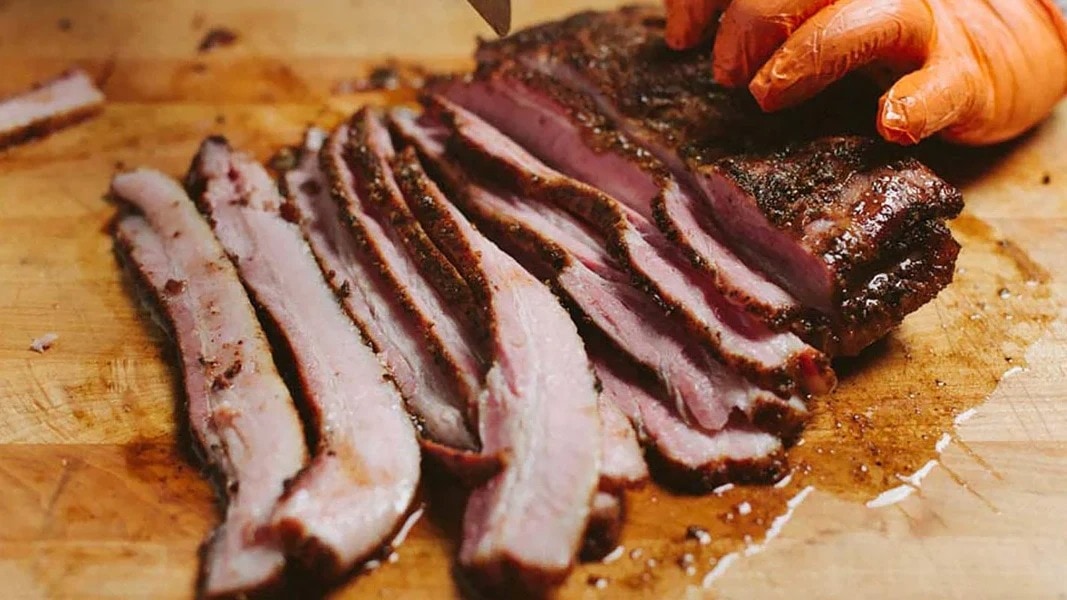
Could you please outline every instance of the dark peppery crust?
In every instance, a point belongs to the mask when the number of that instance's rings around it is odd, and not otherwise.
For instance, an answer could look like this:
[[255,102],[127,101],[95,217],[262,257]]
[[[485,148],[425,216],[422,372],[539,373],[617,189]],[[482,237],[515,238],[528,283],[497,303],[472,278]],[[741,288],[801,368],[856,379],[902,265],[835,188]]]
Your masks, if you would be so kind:
[[842,303],[842,323],[839,344],[847,350],[857,352],[879,338],[871,335],[875,331],[886,331],[900,324],[904,316],[916,310],[933,299],[953,280],[956,260],[961,247],[944,224],[939,222],[926,225],[917,231],[909,252],[902,254],[894,264],[884,266],[864,282],[856,285],[846,296]]
[[467,323],[478,328],[483,324],[478,307],[474,301],[469,287],[456,269],[433,243],[392,185],[392,174],[386,171],[390,158],[388,150],[379,146],[368,129],[373,126],[384,127],[379,123],[371,123],[379,117],[364,107],[349,120],[350,135],[346,149],[346,157],[356,176],[357,187],[363,194],[365,200],[386,220],[396,229],[409,253],[416,261],[421,272],[430,278],[435,287],[451,305],[465,314]]
[[[962,196],[958,190],[935,175],[901,148],[867,138],[851,136],[822,138],[793,145],[766,154],[729,157],[716,162],[713,167],[754,200],[763,215],[779,230],[788,233],[813,254],[820,255],[833,269],[839,289],[847,289],[853,282],[854,272],[860,279],[867,273],[862,267],[877,260],[886,249],[909,230],[923,222],[956,217],[963,208]],[[832,226],[814,233],[808,230],[816,222],[831,222]],[[861,193],[848,194],[849,190],[858,186]]]
[[486,313],[492,292],[483,269],[479,266],[480,258],[459,230],[456,224],[440,205],[430,187],[430,179],[422,167],[414,148],[407,147],[398,154],[392,163],[394,177],[414,215],[429,234],[433,241],[440,245],[451,258],[469,287],[481,312],[480,318],[484,321],[492,317]]
[[464,398],[473,399],[475,390],[469,390],[458,373],[459,369],[456,359],[447,352],[438,336],[434,332],[434,325],[429,316],[421,314],[410,294],[381,258],[381,251],[377,242],[370,238],[358,219],[350,211],[359,206],[358,200],[352,197],[353,190],[346,185],[348,165],[342,148],[334,148],[333,139],[339,132],[335,132],[320,151],[320,162],[330,182],[331,192],[341,208],[342,214],[358,244],[370,259],[385,281],[396,295],[398,301],[417,322],[432,353],[435,361],[449,377],[451,383]]

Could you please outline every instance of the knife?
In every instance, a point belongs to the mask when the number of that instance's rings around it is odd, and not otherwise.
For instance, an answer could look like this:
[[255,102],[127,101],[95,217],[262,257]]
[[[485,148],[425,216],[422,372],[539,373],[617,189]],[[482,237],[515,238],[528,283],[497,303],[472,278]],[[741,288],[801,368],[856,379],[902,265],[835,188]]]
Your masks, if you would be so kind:
[[467,0],[470,4],[492,28],[499,36],[505,36],[510,31],[511,23],[511,4],[510,0]]

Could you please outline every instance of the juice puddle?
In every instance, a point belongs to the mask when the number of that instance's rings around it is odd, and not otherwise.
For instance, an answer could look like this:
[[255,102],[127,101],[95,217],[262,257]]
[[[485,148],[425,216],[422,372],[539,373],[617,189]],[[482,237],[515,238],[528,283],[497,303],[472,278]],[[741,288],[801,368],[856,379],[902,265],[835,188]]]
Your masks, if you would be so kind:
[[1004,374],[1024,367],[1024,351],[1043,331],[1057,310],[1047,287],[1047,274],[1010,241],[1000,240],[986,223],[966,215],[953,222],[953,230],[962,245],[955,281],[935,302],[908,318],[900,330],[856,359],[842,360],[836,365],[841,381],[834,395],[814,401],[813,416],[798,445],[789,451],[791,474],[774,486],[739,486],[703,496],[680,496],[654,485],[630,495],[621,548],[607,564],[584,564],[569,580],[560,594],[570,598],[600,593],[610,598],[612,588],[642,597],[677,595],[688,585],[708,584],[746,555],[758,552],[768,536],[774,537],[812,488],[873,507],[893,503],[915,492],[922,477],[934,468],[940,451],[953,439],[956,417],[966,418],[993,390]]

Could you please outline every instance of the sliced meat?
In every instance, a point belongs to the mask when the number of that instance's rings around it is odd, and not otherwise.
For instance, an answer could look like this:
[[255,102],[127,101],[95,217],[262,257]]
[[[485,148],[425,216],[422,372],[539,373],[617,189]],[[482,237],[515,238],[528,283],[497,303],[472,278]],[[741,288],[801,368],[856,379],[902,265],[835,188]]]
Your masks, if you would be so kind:
[[28,91],[0,100],[0,149],[47,135],[59,129],[80,122],[101,111],[105,99],[103,94],[84,71],[76,69],[64,73],[53,79],[42,83]]
[[[393,119],[396,129],[433,165],[451,193],[450,197],[478,222],[482,230],[537,275],[552,280],[557,289],[588,320],[664,385],[680,413],[690,415],[703,428],[714,432],[723,427],[735,408],[772,427],[786,426],[803,419],[802,404],[797,399],[784,400],[756,388],[717,361],[662,311],[649,295],[635,287],[606,253],[604,241],[561,210],[520,200],[511,195],[482,187],[488,183],[468,181],[446,155],[444,145],[449,132],[428,119],[417,122],[408,114],[396,112]],[[771,413],[778,417],[764,420]]]
[[784,449],[779,438],[742,423],[731,423],[719,432],[708,434],[692,428],[676,417],[650,385],[641,382],[635,374],[639,371],[605,346],[593,343],[594,366],[602,387],[602,396],[617,406],[636,426],[652,451],[649,455],[656,468],[654,472],[672,486],[691,491],[706,491],[728,481],[766,482],[781,474],[785,466]]
[[561,580],[572,566],[589,519],[591,503],[600,474],[601,437],[596,384],[584,347],[573,322],[549,289],[475,229],[427,177],[410,151],[399,158],[395,174],[410,208],[437,245],[460,270],[484,310],[492,362],[477,414],[484,452],[509,457],[502,471],[471,494],[465,513],[460,562],[494,588],[517,582],[530,591]]
[[633,7],[612,12],[586,13],[482,45],[478,54],[482,71],[516,60],[587,96],[599,112],[637,144],[661,161],[686,188],[700,192],[707,204],[702,213],[715,220],[718,235],[745,260],[791,294],[805,308],[821,312],[826,323],[812,321],[810,331],[793,328],[833,353],[854,354],[863,348],[845,342],[877,339],[887,332],[875,328],[898,319],[874,323],[847,322],[841,306],[854,275],[869,276],[867,260],[913,223],[952,217],[960,210],[960,194],[898,149],[875,139],[830,135],[869,131],[869,116],[856,110],[855,91],[846,87],[790,110],[764,115],[745,91],[731,91],[716,85],[708,68],[708,51],[670,52],[663,43],[663,20],[657,10]]
[[[548,76],[515,63],[507,63],[482,69],[471,78],[440,78],[434,87],[441,94],[478,115],[556,169],[603,191],[639,214],[647,221],[655,221],[669,238],[679,246],[693,263],[709,273],[717,289],[736,304],[780,330],[796,327],[804,309],[791,296],[759,272],[750,268],[720,241],[713,222],[701,213],[701,198],[680,184],[659,161],[620,131],[599,112],[588,97],[563,86]],[[813,326],[803,321],[801,331],[808,331]]]
[[718,360],[740,371],[757,384],[786,396],[796,393],[824,393],[832,389],[835,379],[827,358],[792,334],[774,332],[757,319],[739,309],[718,291],[703,273],[688,263],[674,245],[645,218],[592,187],[565,176],[542,163],[517,144],[471,113],[438,96],[425,96],[424,102],[429,110],[449,124],[453,142],[474,158],[474,162],[509,181],[528,199],[560,207],[591,224],[609,243],[614,255],[646,289],[666,305],[667,311],[699,338]]
[[221,493],[227,501],[224,520],[206,543],[201,581],[206,597],[221,597],[252,593],[277,584],[284,564],[282,550],[260,533],[270,522],[271,513],[285,485],[304,465],[306,458],[305,438],[293,401],[274,365],[270,348],[235,270],[190,199],[175,181],[156,171],[140,170],[116,176],[112,183],[112,195],[143,213],[119,218],[115,232],[118,248],[156,300],[172,331],[181,357],[189,423],[205,462],[218,473]]
[[[466,416],[469,397],[462,394],[447,365],[437,364],[434,350],[425,341],[425,317],[394,291],[404,283],[396,279],[401,272],[413,281],[418,276],[402,252],[375,222],[366,217],[354,221],[353,226],[366,225],[357,237],[343,219],[337,203],[331,195],[331,183],[320,167],[319,154],[324,142],[321,133],[311,132],[307,137],[299,165],[284,176],[287,195],[298,210],[295,216],[315,256],[346,310],[378,353],[404,398],[411,413],[417,421],[426,446],[432,455],[445,460],[455,470],[478,448],[477,438],[469,429]],[[350,175],[342,168],[339,153],[322,159],[336,161],[344,194],[355,196]],[[431,296],[425,310],[438,310],[440,304]],[[377,243],[366,241],[372,233]],[[344,146],[341,140],[334,149]],[[340,131],[335,136],[348,134]]]
[[[455,407],[459,414],[471,417],[486,368],[481,358],[473,353],[479,348],[470,338],[470,332],[443,296],[438,293],[433,284],[420,270],[418,262],[408,254],[402,235],[381,208],[382,197],[378,195],[372,201],[367,194],[391,193],[385,186],[384,179],[377,182],[373,190],[367,189],[369,181],[357,182],[346,155],[351,133],[348,125],[343,125],[332,133],[322,150],[321,165],[330,182],[329,187],[340,207],[342,218],[349,226],[349,232],[355,236],[358,247],[370,257],[370,264],[364,266],[375,268],[393,295],[416,323],[421,334],[418,338],[425,343],[444,374],[449,377],[460,402]],[[459,432],[452,423],[445,421],[441,430],[458,437]],[[471,438],[462,445],[448,446],[477,449]]]
[[420,455],[414,428],[404,410],[403,401],[374,352],[364,344],[359,331],[343,311],[319,269],[298,226],[286,219],[286,201],[267,172],[247,155],[233,152],[223,138],[210,138],[202,144],[186,181],[254,300],[272,320],[291,353],[319,444],[310,465],[290,484],[274,513],[273,524],[289,550],[320,573],[331,579],[346,572],[379,550],[399,527],[413,499],[420,472]]

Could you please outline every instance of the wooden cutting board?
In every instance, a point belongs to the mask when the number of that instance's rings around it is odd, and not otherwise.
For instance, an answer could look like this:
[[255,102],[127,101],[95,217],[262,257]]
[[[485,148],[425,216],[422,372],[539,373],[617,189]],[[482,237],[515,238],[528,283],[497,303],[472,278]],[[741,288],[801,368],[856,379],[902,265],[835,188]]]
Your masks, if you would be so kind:
[[[265,158],[280,145],[296,141],[307,123],[332,124],[363,102],[403,99],[405,94],[335,94],[388,56],[437,67],[465,65],[475,35],[491,33],[461,0],[313,0],[145,1],[69,0],[0,0],[0,94],[15,90],[78,63],[99,77],[110,101],[101,117],[42,141],[0,153],[0,516],[0,596],[7,598],[185,598],[193,593],[198,545],[217,519],[212,491],[174,433],[178,378],[160,333],[133,299],[113,257],[105,226],[114,209],[102,198],[114,170],[142,164],[180,175],[202,137],[218,132]],[[985,151],[943,150],[933,158],[943,173],[965,187],[969,209],[954,227],[964,247],[956,284],[860,359],[841,364],[842,388],[817,406],[816,417],[792,457],[796,471],[778,487],[739,488],[704,497],[679,497],[654,485],[630,495],[623,547],[610,563],[579,567],[561,591],[567,598],[668,597],[1063,598],[1067,593],[1067,324],[1062,310],[1067,284],[1067,105],[1034,134],[1008,147]],[[459,498],[435,489],[429,506],[393,559],[338,588],[337,597],[446,598],[460,593],[451,572]],[[516,1],[519,25],[617,2]],[[200,40],[213,27],[227,27],[239,35],[235,44],[198,54]],[[60,337],[44,355],[28,351],[30,341],[48,331]]]

